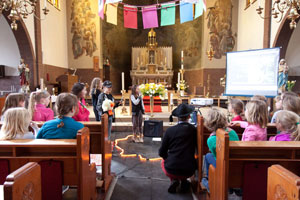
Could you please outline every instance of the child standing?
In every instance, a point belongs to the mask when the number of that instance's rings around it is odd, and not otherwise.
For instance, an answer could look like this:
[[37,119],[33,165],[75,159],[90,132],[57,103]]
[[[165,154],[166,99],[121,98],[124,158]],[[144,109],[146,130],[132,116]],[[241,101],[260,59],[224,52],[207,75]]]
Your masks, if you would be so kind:
[[131,100],[132,104],[132,114],[133,132],[134,136],[133,141],[136,142],[143,142],[143,134],[142,130],[143,118],[143,114],[145,114],[144,107],[144,105],[142,97],[140,93],[139,86],[137,85],[133,85],[132,88]]
[[300,131],[299,120],[299,116],[293,112],[284,110],[281,111],[281,112],[277,114],[276,123],[277,130],[281,131],[280,132],[280,133],[273,137],[270,137],[269,141],[289,141],[294,140],[299,141],[300,139]]
[[268,110],[267,105],[264,101],[258,100],[252,100],[247,103],[246,108],[245,115],[247,122],[241,122],[237,121],[235,122],[231,122],[234,124],[239,123],[242,128],[245,128],[242,138],[242,141],[266,141],[267,139],[267,132],[268,114]]
[[7,109],[8,110],[9,108],[24,107],[25,107],[25,95],[21,93],[11,93],[6,97],[5,101],[4,106],[2,110],[1,122],[2,121],[4,121],[4,115]]
[[91,85],[90,94],[90,95],[92,99],[93,110],[94,112],[96,121],[100,121],[100,117],[98,112],[97,109],[97,104],[98,98],[101,92],[102,83],[100,78],[94,78],[92,81]]
[[89,116],[90,112],[88,110],[86,106],[85,99],[84,99],[87,93],[87,91],[85,85],[82,83],[75,83],[73,87],[72,88],[72,94],[74,94],[78,99],[78,112],[72,117],[77,121],[89,121]]
[[244,110],[244,105],[243,101],[242,101],[239,99],[231,99],[229,103],[228,108],[229,112],[233,114],[234,116],[231,121],[243,121],[242,114],[243,116]]
[[28,109],[30,114],[31,114],[33,122],[34,121],[48,121],[53,119],[54,117],[54,113],[52,109],[48,108],[47,108],[50,102],[50,94],[46,91],[38,91],[36,92],[32,92],[30,96],[29,104]]
[[[4,121],[0,131],[0,139],[4,140],[21,139],[34,139],[35,137],[35,133],[29,131],[28,129],[31,121],[30,116],[30,114],[27,109],[26,109],[22,107],[17,107],[19,108],[11,108],[7,110],[6,111],[4,117]],[[37,126],[32,126],[32,128],[36,131],[38,130]]]
[[[97,105],[97,109],[99,113],[99,116],[102,116],[102,114],[107,113],[108,115],[108,137],[109,141],[111,137],[111,131],[113,118],[114,112],[113,110],[117,107],[121,105],[122,100],[119,102],[115,103],[115,100],[111,93],[112,89],[112,83],[109,81],[104,81],[103,86],[103,92],[99,95]],[[107,101],[109,105],[114,105],[110,108],[107,108]]]
[[61,93],[57,98],[55,107],[58,114],[58,118],[50,121],[46,122],[39,131],[37,135],[37,138],[42,139],[40,138],[47,139],[75,139],[78,131],[84,127],[82,123],[76,121],[72,118],[75,114],[77,109],[78,109],[78,100],[76,96],[72,94],[66,93]]

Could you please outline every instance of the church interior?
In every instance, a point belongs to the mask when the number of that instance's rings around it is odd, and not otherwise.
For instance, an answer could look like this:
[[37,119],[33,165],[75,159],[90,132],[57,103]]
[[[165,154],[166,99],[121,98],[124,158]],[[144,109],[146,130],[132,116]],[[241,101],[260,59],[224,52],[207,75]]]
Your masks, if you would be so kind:
[[59,199],[166,200],[199,200],[300,199],[300,21],[300,0],[85,0],[0,0],[0,199]]

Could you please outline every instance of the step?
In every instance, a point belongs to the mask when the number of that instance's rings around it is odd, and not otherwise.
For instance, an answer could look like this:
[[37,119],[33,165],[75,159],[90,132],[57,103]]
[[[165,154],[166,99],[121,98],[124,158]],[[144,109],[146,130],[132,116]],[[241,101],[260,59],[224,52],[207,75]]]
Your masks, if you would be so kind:
[[[132,132],[132,122],[117,122],[116,124],[116,122],[112,124],[112,132]],[[163,131],[165,132],[167,129],[168,128],[172,126],[176,125],[176,123],[173,123],[172,125],[168,122],[164,122],[163,125]]]

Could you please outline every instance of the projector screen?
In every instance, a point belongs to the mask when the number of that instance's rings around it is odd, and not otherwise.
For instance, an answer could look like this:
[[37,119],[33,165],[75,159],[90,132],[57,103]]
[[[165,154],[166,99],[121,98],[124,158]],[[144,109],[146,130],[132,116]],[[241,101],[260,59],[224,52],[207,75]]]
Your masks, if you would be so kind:
[[277,95],[278,88],[277,84],[278,70],[279,64],[280,48],[270,48],[272,49],[250,50],[249,51],[231,52],[227,53],[226,78],[226,82],[225,95],[232,96],[246,96],[261,95],[271,97],[273,97]]

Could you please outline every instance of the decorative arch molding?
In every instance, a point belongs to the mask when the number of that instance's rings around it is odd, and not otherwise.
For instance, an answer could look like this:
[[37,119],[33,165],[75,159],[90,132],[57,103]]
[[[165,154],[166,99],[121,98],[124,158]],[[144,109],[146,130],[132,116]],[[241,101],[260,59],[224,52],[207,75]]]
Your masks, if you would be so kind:
[[[37,72],[35,59],[35,55],[32,42],[29,33],[25,24],[23,20],[21,19],[17,21],[18,28],[15,32],[13,29],[13,33],[17,43],[20,52],[21,58],[23,58],[25,62],[29,67],[31,72],[30,81],[30,86],[32,90],[36,84],[37,86]],[[5,11],[4,13],[3,11],[3,15],[9,24],[12,22],[8,19],[9,12]]]
[[[294,31],[294,29],[290,29],[289,22],[290,24],[290,19],[289,21],[288,16],[289,12],[287,12],[284,17],[284,19],[283,19],[275,37],[272,48],[273,47],[281,47],[280,54],[280,58],[285,58],[289,42]],[[299,17],[296,21],[297,24],[298,22],[300,18]]]

